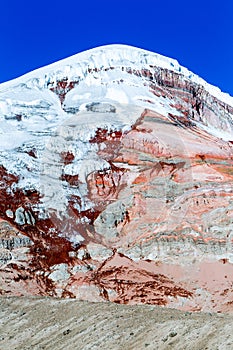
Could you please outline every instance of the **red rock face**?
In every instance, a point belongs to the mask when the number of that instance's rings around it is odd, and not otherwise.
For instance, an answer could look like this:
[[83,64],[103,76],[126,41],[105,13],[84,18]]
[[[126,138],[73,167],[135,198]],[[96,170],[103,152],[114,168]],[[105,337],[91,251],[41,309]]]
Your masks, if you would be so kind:
[[[127,258],[122,254],[115,254],[112,257],[108,259],[95,271],[91,274],[90,283],[93,283],[99,287],[102,291],[103,296],[108,300],[123,304],[145,303],[150,304],[166,305],[168,301],[168,297],[176,297],[178,296],[188,298],[192,296],[192,293],[176,285],[174,282],[164,275],[152,272],[147,269],[140,266],[140,264],[134,263],[131,259]],[[108,291],[112,291],[111,295]]]
[[78,83],[78,81],[74,81],[68,82],[68,80],[69,79],[65,78],[62,80],[58,80],[54,82],[48,83],[48,88],[58,96],[60,100],[61,104],[63,104],[66,94],[75,87]]
[[[75,103],[81,96],[73,94],[84,78],[75,79],[61,78],[49,82],[43,91],[58,97],[59,112],[64,118],[42,147],[29,143],[9,150],[8,154],[16,155],[22,161],[19,165],[14,157],[15,168],[9,164],[0,166],[0,268],[1,294],[18,295],[45,295],[76,298],[95,301],[108,300],[119,303],[143,303],[165,305],[187,310],[222,311],[232,311],[232,266],[233,174],[232,141],[217,136],[216,132],[232,134],[232,122],[233,108],[212,95],[200,85],[174,71],[152,65],[150,67],[137,69],[125,66],[120,70],[125,74],[117,80],[124,90],[125,75],[142,82],[151,96],[139,98],[148,108],[133,109],[135,106],[104,100],[91,101],[79,110]],[[113,74],[117,68],[110,67],[88,68],[86,75],[104,80],[102,74]],[[38,181],[35,187],[25,180],[24,171]],[[52,112],[49,110],[40,114],[47,120]],[[14,123],[24,123],[24,113],[21,118],[16,118]],[[28,119],[32,113],[27,104]],[[122,120],[133,121],[123,126]],[[37,111],[44,108],[42,103]]]

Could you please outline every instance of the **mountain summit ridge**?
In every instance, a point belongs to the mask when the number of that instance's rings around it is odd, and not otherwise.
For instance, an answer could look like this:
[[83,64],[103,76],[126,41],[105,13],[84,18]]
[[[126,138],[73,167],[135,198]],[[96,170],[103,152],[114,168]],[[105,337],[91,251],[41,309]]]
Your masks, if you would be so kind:
[[[89,69],[97,68],[107,63],[106,66],[109,66],[109,63],[115,64],[115,60],[121,59],[123,64],[124,59],[130,63],[130,65],[135,64],[138,69],[140,60],[143,67],[147,68],[151,65],[153,65],[179,73],[184,75],[184,77],[193,80],[191,81],[203,86],[210,94],[233,107],[233,97],[226,92],[222,92],[218,87],[207,82],[202,78],[180,64],[177,60],[145,49],[123,44],[109,44],[89,49],[45,66],[38,68],[19,77],[0,84],[0,90],[8,88],[12,85],[18,84],[26,80],[26,81],[34,78],[44,80],[48,79],[47,75],[50,75],[51,71],[57,70],[56,76],[61,79],[61,74],[69,74],[69,71],[72,67],[77,66],[77,72],[85,73],[85,69],[91,68]],[[60,70],[62,66],[63,71]],[[38,84],[43,84],[42,82]]]

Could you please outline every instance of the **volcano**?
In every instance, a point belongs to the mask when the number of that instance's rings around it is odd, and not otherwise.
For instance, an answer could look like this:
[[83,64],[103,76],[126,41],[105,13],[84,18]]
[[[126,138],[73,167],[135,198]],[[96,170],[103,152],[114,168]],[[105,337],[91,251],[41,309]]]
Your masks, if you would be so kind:
[[5,295],[42,295],[94,301],[109,301],[128,304],[154,304],[194,311],[233,311],[233,240],[233,97],[229,96],[180,65],[176,60],[137,48],[123,45],[108,45],[83,52],[0,85],[0,294]]

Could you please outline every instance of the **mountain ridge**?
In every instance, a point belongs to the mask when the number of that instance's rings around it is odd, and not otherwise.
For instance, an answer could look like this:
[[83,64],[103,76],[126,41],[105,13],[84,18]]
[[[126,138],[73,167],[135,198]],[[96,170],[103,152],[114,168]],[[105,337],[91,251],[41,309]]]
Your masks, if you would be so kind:
[[[100,56],[101,53],[106,55],[107,52],[110,51],[110,56],[113,50],[117,58],[116,51],[119,56],[121,53],[126,54],[126,57],[134,58],[130,63],[138,63],[138,61],[133,54],[137,53],[142,59],[144,55],[144,62],[145,66],[148,65],[146,57],[152,60],[150,63],[169,70],[183,74],[187,78],[198,84],[202,85],[209,93],[233,107],[233,97],[226,92],[222,92],[218,87],[210,84],[196,74],[193,73],[188,69],[180,65],[176,59],[170,58],[154,52],[136,47],[123,44],[108,44],[110,45],[105,45],[86,50],[43,67],[38,68],[19,77],[0,84],[0,90],[8,88],[12,85],[20,83],[22,80],[27,79],[38,78],[38,74],[45,78],[49,71],[55,69],[61,69],[61,65],[67,67],[67,74],[69,71],[69,66],[76,64],[78,60],[82,62],[85,67],[85,60],[88,60],[86,68],[95,68],[94,62],[90,62],[90,57]],[[114,60],[114,54],[110,59]],[[132,56],[130,55],[129,51],[132,51]],[[104,61],[103,57],[100,59]]]

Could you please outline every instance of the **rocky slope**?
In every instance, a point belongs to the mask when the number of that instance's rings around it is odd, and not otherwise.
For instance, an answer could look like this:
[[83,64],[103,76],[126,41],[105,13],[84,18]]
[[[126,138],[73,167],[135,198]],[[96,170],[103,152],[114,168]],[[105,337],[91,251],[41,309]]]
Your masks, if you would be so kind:
[[92,303],[73,300],[50,298],[14,298],[0,297],[0,344],[1,350],[13,349],[18,350],[40,350],[44,349],[69,350],[77,349],[84,350],[100,349],[127,350],[141,349],[158,350],[203,350],[227,350],[233,348],[233,339],[232,330],[233,324],[232,315],[222,314],[182,312],[174,309],[163,308],[152,305],[118,305],[111,303]]
[[119,45],[114,45],[91,50],[39,70],[0,86],[0,219],[0,294],[21,295],[44,295],[68,297],[94,301],[113,301],[119,303],[144,303],[166,305],[186,310],[199,310],[232,311],[232,248],[233,188],[232,184],[233,114],[233,98],[208,84],[173,60],[135,48]]

